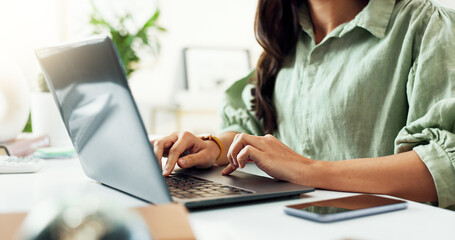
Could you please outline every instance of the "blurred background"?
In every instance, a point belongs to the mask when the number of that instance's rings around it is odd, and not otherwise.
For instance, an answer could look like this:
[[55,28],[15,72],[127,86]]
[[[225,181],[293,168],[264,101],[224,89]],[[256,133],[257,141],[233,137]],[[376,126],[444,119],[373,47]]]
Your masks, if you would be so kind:
[[[36,1],[28,0],[3,0],[0,4],[1,41],[0,45],[2,56],[20,67],[32,87],[38,77],[39,68],[34,57],[33,49],[61,42],[80,40],[92,35],[98,28],[91,20],[95,11],[115,28],[120,29],[124,28],[131,33],[137,32],[159,9],[160,13],[156,23],[166,31],[151,29],[152,38],[156,38],[160,44],[160,51],[157,55],[155,47],[137,47],[136,52],[140,59],[135,65],[135,71],[129,75],[129,83],[149,133],[154,134],[166,134],[176,131],[189,130],[198,133],[216,133],[219,123],[217,108],[221,90],[230,83],[248,74],[261,51],[254,37],[253,28],[256,0],[233,0],[229,1],[211,0],[43,0]],[[213,78],[213,86],[204,88],[198,87],[194,82],[198,78],[203,82]],[[128,16],[121,27],[118,20]],[[110,31],[97,31],[108,36]],[[185,51],[188,68],[185,72]],[[223,62],[229,62],[228,66],[223,67]],[[213,76],[217,69],[219,75]]]
[[[134,35],[147,23],[151,23],[146,30],[148,44],[143,44],[144,37],[139,34],[125,47],[133,49],[136,55],[128,66],[132,68],[129,77],[129,83],[147,129],[150,134],[166,134],[176,131],[188,130],[197,133],[217,133],[219,122],[217,110],[222,91],[234,81],[248,74],[254,66],[261,51],[254,38],[253,27],[255,11],[257,0],[128,0],[2,0],[0,4],[0,46],[1,58],[17,66],[33,90],[39,78],[39,69],[32,50],[62,42],[80,40],[96,34],[109,35],[113,31],[121,35],[127,33]],[[455,0],[439,0],[444,5],[455,7]]]

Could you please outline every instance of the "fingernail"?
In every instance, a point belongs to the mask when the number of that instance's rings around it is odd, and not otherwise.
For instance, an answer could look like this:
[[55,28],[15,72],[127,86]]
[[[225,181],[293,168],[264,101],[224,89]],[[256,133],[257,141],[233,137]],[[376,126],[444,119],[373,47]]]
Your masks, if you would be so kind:
[[186,160],[182,159],[177,160],[179,161],[179,165],[182,166],[186,166]]
[[168,171],[167,167],[166,169],[165,167],[162,172],[163,176],[164,174],[165,176]]

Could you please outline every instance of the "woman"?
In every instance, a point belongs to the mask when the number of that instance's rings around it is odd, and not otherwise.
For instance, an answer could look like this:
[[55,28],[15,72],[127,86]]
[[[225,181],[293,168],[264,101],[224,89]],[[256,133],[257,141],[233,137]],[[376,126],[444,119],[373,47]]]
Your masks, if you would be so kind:
[[168,161],[162,172],[167,177],[176,164],[184,168],[195,166],[202,168],[228,163],[222,174],[229,174],[251,161],[274,178],[319,188],[342,191],[386,194],[422,202],[431,202],[441,207],[455,206],[455,45],[454,12],[438,5],[430,0],[259,0],[255,25],[256,37],[265,50],[258,61],[256,72],[250,76],[237,82],[227,90],[222,113],[223,129],[218,136],[220,142],[198,137],[190,133],[174,134],[154,141],[154,149],[159,160],[168,153]]

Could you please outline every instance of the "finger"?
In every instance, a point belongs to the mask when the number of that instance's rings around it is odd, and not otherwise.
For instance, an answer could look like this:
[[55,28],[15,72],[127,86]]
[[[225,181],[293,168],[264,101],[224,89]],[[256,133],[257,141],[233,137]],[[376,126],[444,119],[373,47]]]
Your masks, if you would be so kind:
[[180,137],[172,146],[170,150],[169,151],[168,159],[165,166],[163,170],[163,174],[164,176],[168,176],[173,170],[177,161],[180,157],[181,155],[185,153],[186,150],[191,148],[192,146],[190,141],[185,137]]
[[181,157],[177,160],[177,164],[182,168],[189,168],[195,166],[196,166],[202,162],[206,158],[207,154],[207,151],[203,151],[205,150],[192,154],[189,154],[185,156]]
[[251,145],[254,146],[258,140],[256,136],[249,135],[245,133],[241,133],[243,134],[239,134],[234,138],[233,142],[230,147],[227,155],[230,162],[237,167],[239,167],[239,162],[238,164],[237,156],[242,149],[247,145]]
[[230,163],[231,164],[228,164],[226,168],[223,169],[221,173],[223,174],[221,175],[228,175],[235,171],[237,168],[237,167]]
[[259,150],[250,145],[248,145],[242,149],[237,156],[237,159],[239,163],[239,167],[242,168],[244,168],[247,162],[255,161],[256,159],[260,159],[260,156],[258,155],[262,155],[262,152]]
[[162,158],[166,149],[167,149],[172,146],[172,144],[176,142],[178,139],[178,135],[175,133],[168,136],[158,139],[156,139],[152,141],[154,148],[155,155],[157,155],[157,158]]
[[[239,142],[238,140],[241,135],[242,134],[236,134],[234,137],[233,141],[230,146],[227,155],[227,157],[230,163],[234,166],[238,167],[238,163],[236,161],[236,157],[234,156],[238,155],[233,153],[234,146],[236,146],[240,143]],[[241,147],[243,147],[242,145]]]
[[153,141],[154,150],[156,157],[160,164],[161,167],[162,162],[162,158],[165,151],[165,150],[169,148],[177,141],[178,137],[177,135],[172,135],[159,139],[157,139]]
[[[165,146],[164,143],[155,142],[154,145],[154,151],[157,159],[160,165],[161,167],[162,165],[162,161],[161,161]],[[169,147],[171,146],[166,146]]]

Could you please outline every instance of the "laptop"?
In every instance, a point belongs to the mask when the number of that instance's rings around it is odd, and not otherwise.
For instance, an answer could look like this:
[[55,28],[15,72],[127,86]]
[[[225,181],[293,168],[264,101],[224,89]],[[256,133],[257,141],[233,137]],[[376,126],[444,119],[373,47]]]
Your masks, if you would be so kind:
[[116,49],[110,38],[104,37],[39,49],[35,52],[44,75],[81,163],[84,172],[88,177],[105,185],[154,204],[161,204],[173,202],[179,202],[190,208],[196,208],[257,200],[300,195],[315,190],[313,188],[237,171],[227,177],[221,174],[222,166],[205,169],[178,169],[173,172],[171,177],[164,177],[149,140],[142,121],[128,85],[124,69]]

